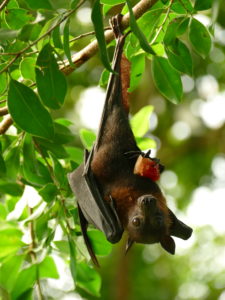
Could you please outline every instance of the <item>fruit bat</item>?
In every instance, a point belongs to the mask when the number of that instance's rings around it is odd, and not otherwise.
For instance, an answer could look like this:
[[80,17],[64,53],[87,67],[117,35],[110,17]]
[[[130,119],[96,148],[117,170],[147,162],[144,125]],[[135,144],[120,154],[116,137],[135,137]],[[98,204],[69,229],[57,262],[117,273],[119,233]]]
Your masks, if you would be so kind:
[[93,262],[98,266],[98,262],[87,234],[87,227],[89,223],[93,225],[104,233],[108,241],[115,244],[121,239],[124,229],[128,234],[128,238],[126,250],[128,250],[134,242],[147,244],[160,243],[163,248],[171,254],[175,254],[175,242],[171,236],[187,239],[192,235],[192,229],[176,218],[174,214],[167,206],[166,201],[159,187],[155,181],[159,179],[160,174],[163,168],[158,159],[150,157],[150,152],[142,153],[137,145],[128,120],[128,108],[125,77],[121,68],[125,65],[122,51],[126,35],[120,31],[120,20],[118,16],[111,19],[111,24],[116,40],[116,44],[112,66],[114,72],[110,76],[107,89],[105,102],[99,129],[96,141],[91,151],[85,150],[84,163],[68,175],[70,185],[76,196],[81,229],[86,245]]

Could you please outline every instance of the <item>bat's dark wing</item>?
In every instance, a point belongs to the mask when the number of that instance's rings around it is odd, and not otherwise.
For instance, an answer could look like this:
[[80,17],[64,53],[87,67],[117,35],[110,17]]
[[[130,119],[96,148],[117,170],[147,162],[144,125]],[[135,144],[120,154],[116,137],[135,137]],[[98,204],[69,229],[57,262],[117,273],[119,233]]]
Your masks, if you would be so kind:
[[104,200],[99,189],[96,181],[93,175],[91,170],[90,165],[92,159],[93,149],[90,154],[86,151],[85,154],[85,160],[84,164],[80,165],[77,169],[68,175],[70,185],[76,197],[78,204],[79,217],[80,219],[82,233],[84,237],[85,242],[90,255],[94,263],[98,265],[97,260],[95,256],[92,248],[91,243],[87,235],[87,227],[88,223],[92,224],[104,233],[108,241],[112,243],[118,242],[121,238],[123,232],[123,228],[118,217],[115,206],[113,200],[109,203]]
[[93,156],[98,150],[102,142],[102,137],[105,131],[105,126],[108,116],[111,114],[114,104],[121,100],[122,94],[120,72],[120,65],[125,36],[124,36],[120,30],[120,20],[121,16],[114,17],[111,23],[117,42],[114,55],[112,67],[114,71],[110,76],[106,94],[106,98],[101,121],[96,142],[89,154],[86,150],[84,163],[73,172],[68,175],[70,185],[77,199],[81,228],[88,251],[94,263],[97,264],[97,260],[94,253],[92,246],[87,234],[87,227],[88,223],[92,224],[104,233],[108,241],[115,243],[120,240],[123,232],[123,228],[118,216],[113,199],[111,199],[110,203],[104,200],[101,194],[101,189],[99,188],[91,169],[91,164]]

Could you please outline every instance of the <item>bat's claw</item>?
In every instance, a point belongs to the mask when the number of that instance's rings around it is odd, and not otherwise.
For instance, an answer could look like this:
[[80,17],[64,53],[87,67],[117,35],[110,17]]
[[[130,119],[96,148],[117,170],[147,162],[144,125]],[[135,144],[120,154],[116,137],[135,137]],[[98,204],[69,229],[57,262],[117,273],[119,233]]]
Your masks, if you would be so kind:
[[113,31],[116,38],[119,39],[117,38],[122,37],[124,36],[122,30],[121,26],[121,22],[123,15],[121,14],[117,14],[117,15],[111,18],[109,22],[110,22],[110,25]]

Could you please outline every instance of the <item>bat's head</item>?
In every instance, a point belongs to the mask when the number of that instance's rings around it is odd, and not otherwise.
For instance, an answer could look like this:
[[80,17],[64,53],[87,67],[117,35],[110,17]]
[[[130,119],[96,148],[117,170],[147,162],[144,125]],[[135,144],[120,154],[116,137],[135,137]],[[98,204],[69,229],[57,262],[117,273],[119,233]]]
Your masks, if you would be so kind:
[[137,203],[133,209],[130,212],[127,225],[127,229],[129,237],[127,247],[127,251],[131,246],[134,242],[147,244],[160,243],[163,248],[170,253],[173,254],[175,253],[175,243],[171,235],[184,239],[188,239],[192,233],[192,229],[177,219],[175,215],[165,206],[167,205],[162,205],[156,197],[151,195],[143,195],[137,199]]

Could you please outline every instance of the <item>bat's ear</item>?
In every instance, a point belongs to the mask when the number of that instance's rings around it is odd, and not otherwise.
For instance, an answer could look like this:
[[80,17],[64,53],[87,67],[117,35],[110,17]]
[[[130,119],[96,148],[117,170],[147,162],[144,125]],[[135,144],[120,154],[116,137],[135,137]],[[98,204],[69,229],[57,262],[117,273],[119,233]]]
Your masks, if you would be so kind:
[[170,232],[169,234],[176,237],[186,240],[189,239],[192,234],[192,232],[193,230],[188,226],[178,219],[177,218],[171,210],[169,210],[170,216],[171,221]]
[[172,237],[168,235],[166,235],[162,237],[160,241],[161,246],[168,252],[171,254],[175,254],[175,243]]
[[128,238],[126,245],[125,255],[126,253],[127,255],[127,253],[132,246],[134,242],[131,238]]

